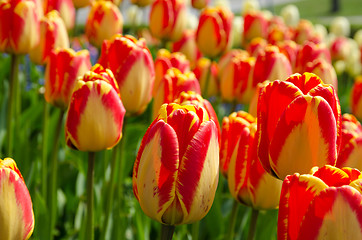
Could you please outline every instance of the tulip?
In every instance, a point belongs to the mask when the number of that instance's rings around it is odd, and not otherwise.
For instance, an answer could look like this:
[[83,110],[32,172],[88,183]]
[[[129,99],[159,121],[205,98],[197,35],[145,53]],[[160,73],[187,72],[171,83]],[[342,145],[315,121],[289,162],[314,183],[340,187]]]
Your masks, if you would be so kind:
[[243,1],[242,12],[241,11],[242,16],[245,16],[247,13],[252,12],[259,11],[260,9],[260,5],[258,1],[256,0],[245,0],[247,1]]
[[325,60],[329,63],[331,63],[331,58],[329,50],[324,44],[316,44],[312,42],[306,42],[298,51],[296,59],[294,72],[302,73],[305,72],[305,67],[308,63],[313,61],[318,58],[321,58]]
[[131,0],[131,3],[136,5],[140,7],[145,7],[149,5],[154,1],[152,0]]
[[192,72],[183,73],[179,70],[175,68],[170,68],[166,73],[163,78],[161,82],[154,98],[153,105],[153,119],[155,119],[161,106],[165,103],[172,103],[176,99],[177,99],[182,92],[193,91],[197,93],[197,94],[201,94],[200,86],[198,81],[195,76]]
[[246,112],[240,111],[233,113],[227,117],[224,117],[222,125],[222,137],[220,149],[220,168],[222,173],[227,176],[230,193],[239,202],[255,209],[262,210],[274,209],[278,207],[282,181],[273,177],[268,173],[264,169],[257,157],[257,139],[255,139],[256,125],[256,119]]
[[149,50],[146,45],[144,39],[137,39],[129,35],[123,36],[117,33],[111,40],[107,40],[103,43],[99,62],[103,67],[108,68],[113,72],[117,81],[120,91],[122,97],[122,101],[127,111],[130,115],[143,113],[151,99],[155,76],[153,59]]
[[202,219],[208,212],[213,202],[218,182],[219,162],[218,152],[219,150],[217,129],[214,122],[210,119],[205,109],[190,105],[182,106],[175,104],[164,104],[161,108],[158,116],[149,127],[142,140],[133,169],[133,192],[145,214],[158,222],[168,225],[188,224]]
[[247,13],[244,17],[244,24],[243,41],[243,45],[246,49],[252,39],[259,37],[265,39],[267,38],[268,25],[269,23],[268,21],[261,11],[252,11]]
[[193,8],[201,10],[202,9],[206,7],[207,7],[207,6],[210,2],[210,0],[191,0],[191,4]]
[[185,55],[179,52],[175,52],[171,53],[166,49],[162,49],[158,50],[156,58],[154,62],[155,74],[155,81],[152,95],[155,96],[161,81],[164,75],[166,74],[167,70],[173,67],[178,69],[183,73],[190,71],[190,64]]
[[283,18],[277,17],[279,16],[274,16],[270,21],[268,29],[267,38],[268,42],[271,44],[275,45],[279,42],[282,42],[286,40],[290,40],[292,37],[292,32],[286,25],[282,19]]
[[77,78],[84,75],[91,67],[90,57],[88,50],[83,50],[76,52],[70,48],[65,49],[59,49],[52,52],[49,56],[49,60],[45,72],[45,100],[55,106],[60,108],[64,110],[68,107],[70,100],[71,95],[76,82]]
[[82,8],[90,5],[95,1],[93,0],[72,0],[75,8]]
[[336,167],[340,168],[345,167],[358,168],[361,172],[362,168],[362,162],[360,158],[362,151],[362,127],[360,123],[355,116],[351,114],[346,113],[342,115],[342,132],[341,136],[342,140],[341,145],[341,149],[337,160]]
[[307,173],[314,166],[335,165],[340,147],[341,137],[341,111],[337,95],[332,85],[324,84],[319,77],[311,73],[305,73],[302,75],[298,74],[294,74],[284,81],[274,81],[262,89],[258,101],[258,114],[257,119],[258,127],[257,131],[258,147],[258,156],[266,171],[280,179],[284,179],[288,175],[293,174],[297,172],[301,174]]
[[69,48],[70,44],[69,43],[69,39],[67,31],[64,22],[57,11],[53,10],[45,15],[40,22],[40,41],[38,45],[29,52],[29,56],[33,63],[38,64],[45,64],[47,59],[51,52],[57,48]]
[[197,30],[196,35],[196,43],[200,51],[206,56],[212,58],[216,57],[224,53],[231,48],[232,40],[231,42],[232,27],[232,23],[233,15],[231,11],[226,8],[221,7],[217,7],[211,8],[205,8],[201,13]]
[[195,65],[197,61],[202,55],[196,44],[195,39],[195,31],[191,30],[185,30],[181,38],[177,41],[172,43],[171,50],[172,48],[172,52],[180,52],[184,54],[189,61],[191,67],[195,66]]
[[107,40],[111,39],[114,34],[122,33],[123,25],[123,18],[121,13],[118,7],[109,1],[97,1],[92,4],[85,27],[85,33],[89,40],[93,45],[97,47],[101,47],[103,41],[107,39]]
[[287,55],[286,56],[290,62],[293,70],[296,62],[299,44],[298,46],[294,41],[290,40],[286,40],[284,41],[279,42],[276,44],[279,49],[279,51],[285,55]]
[[255,58],[247,56],[243,53],[232,57],[226,65],[220,77],[220,91],[222,99],[226,101],[233,102],[239,102],[245,104],[249,104],[252,95],[255,90],[256,86],[252,80],[252,72],[255,65]]
[[332,42],[330,48],[330,53],[332,62],[333,61],[343,60],[347,60],[350,57],[351,53],[351,45],[349,39],[345,37],[336,37]]
[[270,82],[271,81],[267,80],[263,82],[257,84],[255,91],[252,97],[249,105],[249,109],[248,111],[253,117],[257,117],[257,110],[259,95],[263,87],[267,86]]
[[311,239],[362,239],[362,220],[360,214],[362,210],[361,179],[361,173],[357,169],[347,168],[340,169],[329,165],[318,168],[318,167],[313,168],[310,174],[296,174],[287,176],[283,183],[282,187],[279,207],[278,224],[278,239],[282,240]]
[[268,47],[268,43],[265,39],[258,37],[254,38],[253,38],[248,45],[247,49],[246,49],[249,54],[254,57],[256,57],[264,50],[267,45]]
[[44,0],[43,5],[44,3],[44,12],[47,13],[56,10],[58,11],[65,24],[67,30],[73,29],[75,24],[76,17],[75,8],[73,3],[72,0]]
[[23,178],[14,160],[10,158],[5,158],[4,160],[0,159],[0,199],[1,203],[0,212],[0,238],[4,240],[25,240],[30,238],[33,232],[34,226],[34,215],[31,197]]
[[305,19],[301,19],[295,29],[293,39],[296,43],[301,45],[308,41],[316,40],[317,42],[321,40],[317,38],[315,38],[316,36],[313,25],[310,21]]
[[125,114],[125,110],[119,95],[118,86],[110,69],[105,69],[97,63],[91,70],[85,73],[83,77],[78,80],[74,89],[69,107],[65,126],[66,138],[66,142],[69,147],[82,151],[95,152],[111,148],[117,144],[121,138],[122,132],[123,119]]
[[176,41],[180,39],[184,30],[186,29],[186,20],[187,16],[186,11],[186,6],[184,1],[176,0],[155,0],[151,6],[149,21],[149,27],[153,36],[160,39],[168,41]]
[[356,119],[362,120],[362,80],[362,76],[357,76],[355,79],[354,83],[351,90],[350,105],[352,114],[358,118]]
[[338,81],[336,72],[332,65],[325,60],[321,58],[317,58],[312,62],[308,62],[306,66],[306,72],[310,72],[315,74],[320,77],[325,84],[329,84],[333,85],[334,88],[337,92],[338,88]]
[[300,19],[300,16],[298,7],[292,4],[289,4],[281,9],[281,15],[287,25],[293,27],[297,26],[298,23]]
[[277,80],[284,80],[292,74],[292,68],[291,64],[288,59],[284,54],[280,52],[278,47],[268,45],[264,50],[260,52],[255,61],[255,65],[252,72],[252,83],[253,88],[254,90],[257,84],[266,80],[272,81]]
[[7,0],[0,2],[0,52],[6,52],[16,54],[26,54],[39,43],[39,24],[40,18],[37,7],[34,1],[27,0],[23,0],[13,1]]
[[330,26],[330,32],[337,36],[342,36],[349,37],[351,30],[350,24],[349,20],[345,17],[341,16],[338,16],[333,19]]
[[218,94],[219,90],[218,71],[218,67],[216,62],[211,62],[211,60],[207,58],[200,58],[197,62],[195,67],[193,70],[193,72],[198,80],[200,84],[201,89],[203,90],[202,93],[205,98],[208,98],[212,96],[216,96]]

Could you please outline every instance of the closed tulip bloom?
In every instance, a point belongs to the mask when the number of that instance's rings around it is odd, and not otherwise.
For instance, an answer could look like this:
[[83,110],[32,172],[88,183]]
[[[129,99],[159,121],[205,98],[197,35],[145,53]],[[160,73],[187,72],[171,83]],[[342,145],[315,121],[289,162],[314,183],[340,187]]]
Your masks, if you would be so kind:
[[65,127],[65,132],[66,142],[69,147],[82,151],[95,152],[111,148],[118,143],[122,136],[123,119],[125,114],[125,110],[119,95],[119,89],[112,73],[109,69],[105,69],[97,63],[91,70],[85,73],[83,77],[78,80],[74,89],[68,111]]
[[213,58],[221,55],[231,48],[232,40],[231,36],[232,32],[232,27],[233,13],[226,8],[220,7],[206,7],[201,13],[197,30],[196,35],[196,43],[199,49],[205,56]]
[[151,6],[149,21],[149,27],[152,35],[159,39],[165,40],[176,41],[180,39],[184,30],[186,29],[187,19],[186,6],[183,0],[155,0]]
[[302,174],[307,173],[313,166],[335,165],[340,147],[341,137],[341,112],[338,97],[332,85],[324,84],[319,77],[311,73],[305,73],[302,75],[298,74],[294,74],[284,81],[274,81],[262,89],[259,96],[258,105],[257,121],[258,125],[257,133],[259,141],[258,144],[258,156],[266,171],[280,179],[284,179],[288,175],[296,173]]
[[266,80],[272,81],[277,80],[284,80],[292,74],[292,68],[291,64],[286,56],[282,53],[279,50],[276,46],[269,45],[262,51],[259,54],[256,58],[255,63],[252,74],[252,78],[254,89],[257,83],[263,82]]
[[122,33],[123,27],[123,18],[121,13],[119,9],[116,5],[109,1],[97,1],[92,4],[85,27],[85,33],[89,40],[93,45],[100,48],[104,40],[108,40],[112,38],[115,34]]
[[237,55],[230,59],[229,64],[228,62],[220,76],[220,91],[222,99],[226,101],[233,102],[235,101],[241,103],[248,105],[255,90],[256,86],[252,80],[252,72],[255,65],[255,58],[246,56],[246,55],[242,53]]
[[37,6],[34,1],[28,0],[19,0],[15,1],[9,0],[5,0],[0,2],[0,51],[3,52],[18,54],[26,54],[39,43],[39,26],[40,16],[38,15],[38,11]]
[[334,89],[338,92],[338,81],[336,72],[334,68],[331,63],[328,62],[322,58],[318,58],[313,61],[307,63],[306,68],[305,67],[306,72],[310,72],[315,74],[321,78],[325,84],[329,84],[333,85]]
[[164,75],[166,74],[167,70],[173,67],[178,69],[183,73],[190,71],[190,64],[185,55],[179,52],[175,52],[171,53],[166,49],[159,49],[156,58],[154,62],[155,74],[155,81],[152,95],[155,96],[161,81]]
[[351,113],[357,117],[357,119],[362,120],[362,76],[357,76],[352,87],[351,92],[350,101]]
[[[202,95],[206,98],[208,98],[212,96],[216,96],[219,92],[218,66],[216,62],[211,62],[211,60],[207,58],[200,58],[197,62],[195,67],[193,70],[193,72],[198,80],[200,84],[200,86],[203,91],[208,91],[206,92],[202,92]],[[206,89],[205,85],[207,84],[209,85]],[[210,63],[211,65],[211,70],[210,67]]]
[[95,1],[93,0],[72,0],[75,8],[82,8],[90,5]]
[[136,5],[140,7],[145,7],[149,5],[154,1],[152,0],[131,0],[131,3]]
[[341,143],[341,147],[337,161],[336,167],[340,168],[345,167],[358,168],[361,172],[362,168],[362,161],[361,157],[362,151],[362,127],[360,123],[353,114],[346,113],[342,115],[342,132],[341,136],[342,140]]
[[310,41],[314,38],[315,34],[313,25],[310,21],[305,19],[301,19],[298,24],[294,30],[293,39],[296,43],[301,45],[308,41]]
[[287,25],[290,26],[295,27],[299,23],[300,17],[299,11],[298,7],[292,4],[289,4],[281,9],[280,15],[281,15]]
[[14,160],[10,158],[5,158],[4,160],[0,159],[0,200],[1,204],[0,209],[0,238],[3,240],[26,240],[30,238],[33,232],[34,226],[34,215],[31,197],[23,178]]
[[337,16],[339,17],[335,17],[331,22],[330,28],[330,32],[337,36],[342,36],[349,37],[351,30],[350,22],[349,21],[346,17],[342,16]]
[[251,56],[256,57],[260,54],[260,52],[264,51],[264,50],[268,45],[268,44],[267,40],[263,38],[257,37],[258,38],[253,38],[248,45],[246,50]]
[[332,42],[330,48],[331,60],[334,61],[342,60],[346,60],[350,57],[351,53],[352,47],[350,43],[350,39],[349,39],[345,37],[336,37]]
[[166,73],[163,78],[159,86],[153,101],[153,119],[155,119],[161,106],[165,103],[172,103],[176,99],[177,99],[182,92],[193,91],[201,95],[200,85],[193,72],[182,73],[179,69],[174,68],[170,68]]
[[76,15],[75,12],[76,11],[74,6],[72,0],[44,0],[43,5],[44,3],[44,12],[47,13],[56,10],[58,11],[60,16],[63,20],[65,24],[67,30],[70,30],[74,28],[75,20]]
[[207,6],[210,2],[210,0],[191,0],[191,3],[192,7],[200,10],[206,7],[207,7]]
[[38,64],[45,64],[47,59],[51,52],[57,48],[69,48],[69,39],[67,31],[64,22],[57,11],[53,10],[45,15],[40,22],[40,41],[38,45],[29,52],[29,56],[33,63]]
[[227,136],[222,139],[221,146],[220,157],[221,163],[223,160],[222,152],[224,151],[223,147],[227,147],[227,151],[229,163],[227,170],[227,177],[230,192],[234,199],[243,204],[252,207],[253,209],[264,210],[274,209],[278,207],[282,181],[273,177],[268,173],[264,169],[257,157],[257,150],[256,146],[257,142],[255,138],[256,124],[255,118],[243,111],[241,111],[232,113],[229,117],[224,117],[223,124],[222,134]]
[[296,62],[297,54],[299,49],[299,45],[297,44],[292,40],[286,40],[284,41],[279,42],[276,44],[279,49],[279,51],[285,55],[287,55],[286,56],[290,62],[293,70]]
[[300,47],[297,53],[296,61],[295,63],[294,72],[303,73],[306,71],[305,68],[308,63],[313,61],[318,58],[322,58],[328,62],[329,63],[331,63],[331,58],[329,49],[323,44],[316,44],[312,42],[307,42],[301,47]]
[[209,211],[213,202],[218,182],[219,162],[218,152],[219,150],[217,129],[214,122],[210,119],[205,109],[190,105],[181,106],[177,104],[166,104],[161,107],[158,117],[152,123],[143,137],[133,169],[133,188],[134,194],[145,214],[151,218],[166,225],[173,225],[188,224],[202,219]]
[[73,89],[78,78],[84,75],[91,67],[90,55],[88,50],[83,50],[76,52],[70,48],[60,49],[52,52],[49,56],[48,62],[46,66],[45,75],[45,93],[44,95],[47,102],[51,104],[64,110],[68,107]]
[[248,111],[253,117],[257,117],[257,109],[259,97],[259,95],[263,87],[267,86],[270,82],[271,81],[267,80],[265,81],[257,84],[256,89],[253,95],[249,105],[249,109]]
[[344,239],[355,240],[362,239],[362,218],[360,214],[362,210],[362,197],[361,193],[362,177],[361,173],[357,169],[347,168],[340,169],[329,165],[319,168],[317,167],[313,168],[310,174],[296,174],[287,176],[283,183],[282,187],[279,207],[278,224],[278,240],[317,239]]
[[269,22],[262,12],[260,11],[249,11],[244,17],[244,21],[243,42],[243,46],[247,48],[247,47],[251,40],[258,37],[261,38],[265,39],[267,38]]
[[178,41],[174,42],[173,42],[171,47],[173,52],[180,52],[184,54],[189,61],[190,63],[191,68],[195,66],[196,62],[202,55],[196,44],[195,37],[195,31],[191,30],[187,29],[189,30],[185,30],[181,37]]
[[139,40],[129,35],[123,36],[117,33],[111,40],[107,40],[103,43],[99,63],[106,68],[108,68],[113,72],[118,84],[122,98],[122,101],[127,111],[127,114],[133,115],[143,113],[151,99],[154,82],[155,73],[153,60],[150,52],[146,45],[145,40],[141,38]]

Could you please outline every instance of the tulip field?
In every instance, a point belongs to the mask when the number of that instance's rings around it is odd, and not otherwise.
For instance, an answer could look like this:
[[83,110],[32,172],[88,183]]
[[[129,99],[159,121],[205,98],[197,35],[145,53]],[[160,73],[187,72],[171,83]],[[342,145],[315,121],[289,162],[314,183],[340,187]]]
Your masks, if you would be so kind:
[[257,0],[58,0],[0,0],[0,240],[79,240],[151,240],[156,239],[229,240],[233,239],[264,240],[294,240],[317,239],[362,240],[362,55],[362,18],[358,1],[284,1],[269,5]]

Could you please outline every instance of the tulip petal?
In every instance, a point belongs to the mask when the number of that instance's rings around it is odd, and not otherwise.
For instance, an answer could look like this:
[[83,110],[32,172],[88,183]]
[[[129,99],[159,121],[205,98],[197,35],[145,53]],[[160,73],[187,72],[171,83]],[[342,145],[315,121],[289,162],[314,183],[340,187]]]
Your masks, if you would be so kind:
[[346,172],[338,168],[329,165],[325,165],[327,166],[320,167],[317,171],[313,173],[313,176],[320,178],[321,180],[329,186],[337,187],[345,185],[349,185],[350,181],[351,183],[350,177]]

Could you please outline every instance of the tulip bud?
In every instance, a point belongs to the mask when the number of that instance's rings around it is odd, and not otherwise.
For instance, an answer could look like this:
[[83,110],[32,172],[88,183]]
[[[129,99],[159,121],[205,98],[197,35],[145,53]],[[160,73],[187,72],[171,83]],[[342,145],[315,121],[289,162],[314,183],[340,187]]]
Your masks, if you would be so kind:
[[101,65],[96,64],[91,70],[85,73],[83,77],[78,80],[74,89],[68,111],[65,128],[65,132],[66,142],[69,147],[82,151],[96,152],[106,149],[110,149],[118,143],[122,136],[123,119],[125,114],[125,110],[119,95],[119,91],[118,86],[112,72],[108,69],[104,69]]
[[149,25],[152,35],[160,39],[175,41],[179,40],[181,37],[183,32],[186,28],[187,19],[186,8],[184,1],[176,0],[155,0],[151,6],[149,22]]
[[345,37],[336,37],[331,44],[330,48],[331,58],[332,61],[342,60],[346,60],[350,57],[351,51],[351,45],[349,39]]
[[296,174],[287,176],[283,183],[281,193],[278,218],[278,239],[283,240],[312,239],[362,239],[362,234],[361,230],[362,224],[362,220],[359,214],[362,210],[361,179],[362,176],[358,170],[349,168],[344,168],[340,169],[329,165],[318,168],[313,168],[311,174]]
[[154,76],[155,76],[153,59],[149,50],[146,45],[145,41],[142,38],[138,40],[129,35],[123,36],[117,33],[111,40],[107,40],[103,43],[99,62],[103,67],[108,68],[113,72],[117,81],[120,91],[122,97],[122,101],[127,111],[127,114],[140,114],[144,112],[151,99],[154,82]]
[[255,11],[259,11],[260,9],[260,5],[258,1],[256,0],[245,0],[247,1],[243,1],[242,12],[241,11],[242,16],[245,16],[247,13]]
[[31,197],[23,178],[14,160],[10,158],[5,158],[4,160],[0,159],[0,200],[1,204],[0,211],[0,238],[6,240],[26,240],[30,238],[33,232],[34,226],[34,215]]
[[175,52],[171,53],[166,49],[159,49],[154,63],[155,73],[155,81],[152,94],[154,97],[159,87],[161,81],[165,74],[166,74],[167,70],[173,67],[178,69],[183,73],[190,71],[190,64],[185,55],[179,52]]
[[246,49],[249,54],[254,57],[257,57],[263,50],[264,52],[265,47],[268,46],[268,42],[264,39],[259,37],[255,38],[253,38],[248,45],[247,49]]
[[88,17],[85,27],[85,33],[89,40],[93,45],[100,48],[104,40],[108,40],[112,38],[115,34],[122,33],[123,25],[123,18],[121,13],[118,7],[111,2],[101,0],[103,1],[97,1],[93,3],[90,11]]
[[182,92],[193,91],[197,93],[197,94],[201,94],[200,86],[198,81],[195,76],[192,72],[183,73],[179,70],[175,68],[170,68],[166,73],[161,81],[161,82],[154,98],[153,105],[153,119],[155,119],[161,106],[165,103],[172,103],[176,99],[177,99]]
[[340,168],[347,167],[356,168],[360,170],[362,169],[362,162],[360,158],[362,151],[362,127],[359,121],[351,114],[346,113],[342,115],[342,132],[341,136],[342,140],[341,145],[341,149],[337,160],[336,167]]
[[349,37],[350,33],[350,25],[349,21],[346,17],[340,16],[338,16],[333,19],[330,26],[330,32],[337,36],[342,36]]
[[295,65],[298,51],[298,45],[294,41],[290,40],[284,40],[286,41],[279,42],[277,43],[277,47],[278,47],[280,52],[282,53],[287,57],[291,64],[293,70]]
[[73,3],[72,0],[43,0],[44,6],[44,12],[47,13],[52,12],[50,11],[56,10],[58,11],[60,16],[63,20],[67,30],[73,29],[75,24],[75,19],[76,15],[75,11],[76,11]]
[[255,138],[256,126],[255,118],[246,112],[241,111],[232,113],[229,117],[224,117],[223,122],[221,147],[220,156],[220,160],[222,172],[227,170],[227,176],[230,193],[239,202],[255,209],[263,209],[261,210],[273,209],[278,206],[282,181],[273,177],[264,170],[256,155],[257,151],[256,146],[257,142]]
[[38,45],[29,52],[29,56],[33,63],[38,64],[45,64],[48,57],[53,50],[57,48],[69,48],[69,39],[67,31],[64,22],[57,11],[53,10],[45,15],[40,22],[40,41]]
[[78,9],[78,8],[82,8],[90,5],[95,1],[93,0],[72,0],[74,4],[74,7]]
[[158,116],[151,124],[142,140],[133,169],[133,188],[134,194],[145,214],[151,218],[166,225],[173,225],[188,224],[202,219],[208,212],[213,202],[218,182],[219,166],[218,147],[218,134],[215,124],[209,117],[205,109],[190,105],[182,106],[175,104],[164,104],[161,108]]
[[248,12],[244,17],[244,22],[243,41],[243,45],[246,49],[247,48],[251,40],[255,38],[261,38],[265,39],[267,38],[267,34],[269,22],[263,14],[262,12],[258,11],[251,11],[253,12]]
[[149,5],[154,1],[152,0],[131,0],[131,3],[136,5],[140,7],[145,7]]
[[321,58],[317,58],[312,62],[308,62],[306,66],[306,72],[310,72],[315,74],[320,77],[324,84],[332,84],[334,88],[337,92],[338,90],[338,81],[336,72],[332,65],[325,60]]
[[189,61],[191,67],[194,67],[197,61],[202,55],[197,46],[195,40],[195,31],[191,30],[185,30],[179,41],[173,42],[172,47],[171,47],[173,52],[180,52],[184,54]]
[[291,75],[286,81],[274,81],[262,89],[258,101],[258,113],[257,120],[258,126],[257,133],[259,141],[258,144],[258,155],[266,171],[272,174],[280,179],[284,179],[287,175],[298,173],[303,174],[308,172],[314,166],[335,165],[340,147],[341,137],[341,109],[339,103],[338,97],[332,85],[324,84],[318,76],[310,73],[304,73],[303,75],[297,74]]
[[331,63],[331,58],[329,50],[324,44],[316,44],[312,42],[306,42],[298,51],[296,59],[295,67],[294,72],[302,73],[306,72],[305,68],[306,68],[307,63],[311,62],[318,58],[322,58],[323,59],[327,61],[325,62]]
[[192,7],[200,10],[206,7],[207,7],[207,6],[210,2],[210,0],[191,0],[191,3]]
[[64,110],[68,107],[70,100],[71,95],[73,91],[77,78],[84,75],[84,73],[90,69],[91,65],[90,58],[88,50],[83,50],[76,52],[70,48],[65,49],[59,49],[52,52],[49,56],[49,60],[46,66],[45,75],[45,94],[44,94],[46,101],[57,107],[58,107]]
[[[211,62],[211,60],[207,58],[200,58],[197,62],[195,67],[193,70],[193,72],[198,80],[200,84],[201,89],[206,92],[202,92],[202,95],[206,98],[217,95],[219,91],[219,90],[218,67],[216,62]],[[211,69],[210,67],[211,64]],[[207,88],[206,86],[207,83]]]
[[313,24],[308,20],[304,19],[301,19],[295,29],[293,39],[296,43],[301,45],[308,41],[311,41],[315,35]]
[[213,58],[218,56],[230,49],[232,43],[231,39],[232,29],[232,25],[233,13],[226,8],[218,7],[212,8],[206,8],[202,11],[199,19],[199,23],[196,34],[196,43],[199,49],[205,56]]
[[300,17],[299,11],[298,7],[292,4],[290,4],[282,8],[281,13],[280,13],[285,23],[289,26],[295,27],[299,23]]
[[5,52],[17,54],[26,54],[39,43],[39,25],[40,17],[38,14],[37,6],[33,1],[23,0],[16,1],[0,1],[0,51]]
[[356,116],[358,118],[356,119],[362,120],[362,80],[362,76],[357,76],[355,79],[354,83],[351,90],[350,105],[352,114]]

